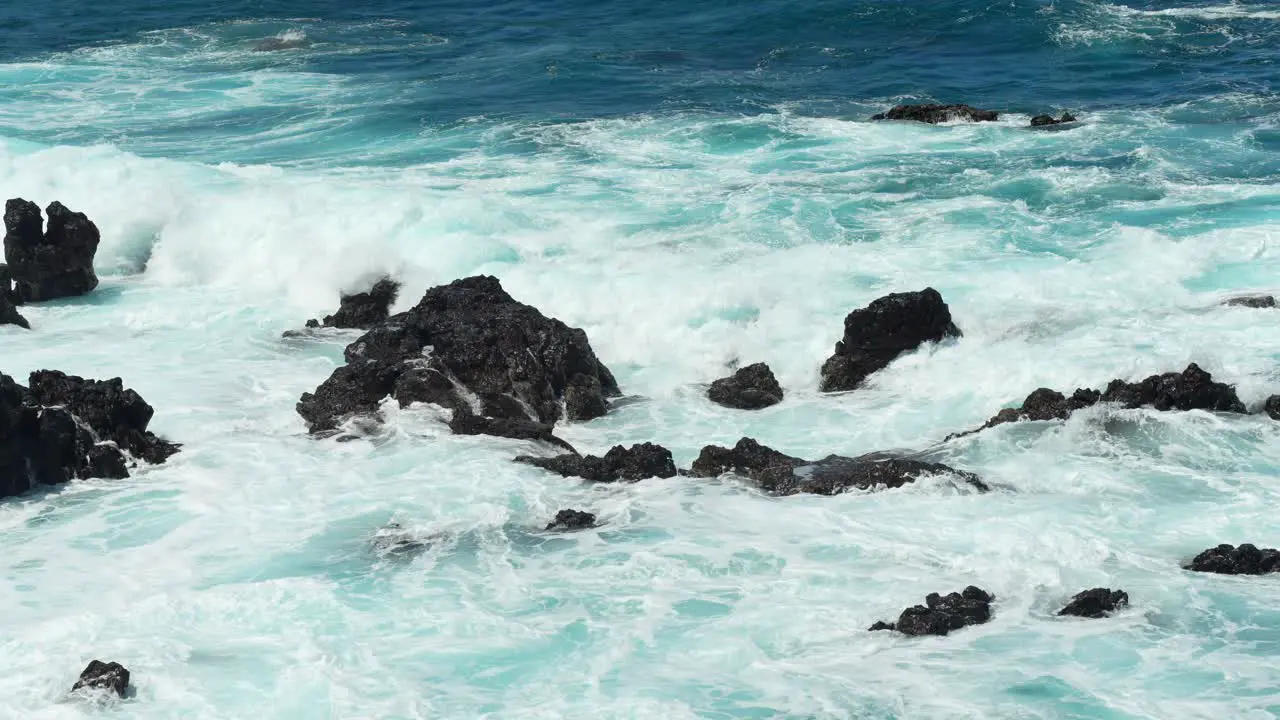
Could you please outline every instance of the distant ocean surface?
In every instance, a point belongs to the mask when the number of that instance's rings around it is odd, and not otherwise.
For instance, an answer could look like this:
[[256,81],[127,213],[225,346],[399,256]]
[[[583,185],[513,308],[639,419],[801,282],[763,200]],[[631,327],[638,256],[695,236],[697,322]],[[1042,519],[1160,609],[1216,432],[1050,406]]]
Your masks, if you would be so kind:
[[[22,308],[33,331],[0,326],[0,370],[21,379],[40,367],[124,381],[157,408],[151,429],[185,445],[182,453],[125,481],[83,480],[0,503],[0,718],[344,719],[539,718],[937,718],[1260,719],[1280,716],[1280,577],[1227,577],[1182,571],[1189,557],[1220,542],[1280,545],[1280,426],[1266,417],[1093,408],[1064,421],[1018,423],[939,445],[1040,388],[1095,387],[1199,363],[1255,409],[1280,388],[1280,311],[1221,306],[1236,293],[1280,291],[1280,4],[1270,2],[1042,0],[594,1],[7,0],[0,12],[0,195],[83,210],[102,230],[94,294]],[[773,498],[734,481],[681,478],[595,486],[510,462],[528,443],[450,435],[438,407],[388,408],[385,430],[354,443],[310,438],[293,405],[340,364],[352,332],[306,342],[280,338],[385,273],[405,283],[395,309],[410,308],[427,288],[472,274],[495,274],[514,297],[583,330],[635,403],[558,432],[584,452],[648,441],[666,445],[685,468],[704,445],[750,437],[799,457],[936,447],[934,459],[981,475],[996,490],[973,495],[938,479],[887,492]],[[849,312],[886,293],[935,287],[965,336],[903,357],[851,394],[820,395],[819,372]],[[927,595],[974,584],[996,595],[992,622],[934,639],[866,631]],[[704,387],[735,363],[769,362],[788,394],[784,403],[756,413],[710,404]],[[91,658],[120,661],[133,672],[134,697],[98,707],[64,697]],[[930,125],[867,120],[897,103],[966,103],[1003,112],[998,123]],[[1132,607],[1101,621],[1055,617],[1076,591],[1123,587]],[[417,558],[383,558],[369,549],[372,535],[391,522],[436,540]],[[558,536],[539,530],[566,506],[596,512],[601,528]],[[1030,116],[1071,111],[1081,122],[1065,130],[1031,131]]]

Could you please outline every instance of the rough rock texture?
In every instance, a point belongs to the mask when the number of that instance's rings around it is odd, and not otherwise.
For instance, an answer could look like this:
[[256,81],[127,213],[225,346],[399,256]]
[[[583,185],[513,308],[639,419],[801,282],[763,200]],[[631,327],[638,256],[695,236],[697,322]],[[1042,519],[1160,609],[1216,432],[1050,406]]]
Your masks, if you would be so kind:
[[1275,308],[1277,305],[1274,296],[1268,295],[1257,295],[1253,296],[1245,296],[1228,299],[1223,304],[1227,306],[1235,306],[1262,309],[1269,308]]
[[72,688],[73,692],[86,688],[93,689],[114,691],[119,697],[124,697],[130,682],[130,672],[120,664],[115,662],[105,663],[98,660],[93,660],[88,665]]
[[1242,544],[1236,547],[1226,543],[1204,551],[1197,555],[1186,568],[1193,571],[1222,574],[1257,575],[1266,574],[1280,571],[1280,550],[1272,548],[1260,549],[1251,544]]
[[1280,420],[1280,395],[1272,395],[1267,398],[1264,406],[1264,410],[1269,417],[1274,420]]
[[97,287],[98,282],[92,263],[101,238],[97,227],[82,213],[73,213],[56,200],[47,207],[48,227],[42,232],[43,223],[39,209],[35,204],[21,199],[11,199],[6,204],[4,220],[5,224],[4,253],[14,284],[14,294],[18,303],[49,300],[86,294]]
[[1076,122],[1077,118],[1066,111],[1060,119],[1056,119],[1049,115],[1039,115],[1032,118],[1030,123],[1032,127],[1042,127]]
[[1105,588],[1094,588],[1076,594],[1070,603],[1057,614],[1063,616],[1075,616],[1091,618],[1101,618],[1129,604],[1129,597],[1124,591]]
[[100,440],[115,442],[117,446],[150,463],[162,463],[179,450],[180,446],[163,440],[146,430],[155,410],[135,391],[125,388],[120,377],[104,381],[87,380],[58,371],[42,370],[31,373],[29,380],[31,398],[35,403],[46,406],[62,406],[75,415],[95,433]]
[[988,592],[974,586],[968,586],[960,593],[953,592],[944,597],[934,592],[926,597],[926,606],[917,605],[903,610],[896,623],[876,622],[869,630],[895,630],[911,636],[930,635],[946,636],[949,632],[970,625],[983,624],[989,621],[991,616],[991,602],[995,599]]
[[596,516],[590,513],[573,509],[565,509],[558,512],[554,520],[546,526],[545,530],[572,530],[592,528],[596,526]]
[[[591,350],[586,334],[511,298],[494,277],[476,276],[430,289],[415,307],[375,326],[345,349],[346,363],[313,392],[304,394],[296,407],[314,433],[333,430],[346,419],[359,414],[376,414],[379,402],[390,394],[403,405],[412,402],[432,402],[484,418],[531,421],[550,425],[565,416],[572,420],[588,419],[601,410],[606,398],[619,395],[616,379]],[[569,403],[564,397],[571,384],[574,389]]]
[[998,120],[998,112],[978,109],[967,105],[959,104],[951,105],[923,104],[921,105],[899,105],[886,112],[872,116],[871,120],[910,120],[934,124],[956,120],[964,120],[972,122],[993,121]]
[[129,476],[127,459],[120,448],[126,448],[147,462],[162,462],[179,447],[159,439],[145,429],[153,411],[135,392],[123,389],[118,379],[100,383],[69,377],[55,371],[39,371],[31,375],[31,391],[8,376],[0,373],[0,497],[19,495],[38,485],[57,485],[75,478],[123,478]]
[[854,458],[832,455],[816,462],[786,455],[761,444],[750,438],[742,438],[732,449],[706,445],[692,465],[690,474],[696,477],[717,477],[726,473],[741,475],[755,482],[762,490],[781,495],[804,493],[834,495],[851,489],[896,488],[915,481],[922,475],[943,474],[952,475],[982,491],[990,489],[975,475],[940,464],[902,458],[859,457]]
[[340,306],[337,312],[324,318],[322,322],[310,319],[306,324],[308,328],[327,327],[350,329],[368,329],[388,319],[390,306],[395,302],[401,285],[387,276],[377,281],[369,291],[350,295],[344,294],[340,295]]
[[11,324],[30,329],[28,321],[18,312],[15,304],[16,300],[12,290],[12,283],[7,265],[0,264],[0,325]]
[[856,388],[871,374],[887,366],[901,354],[915,350],[922,344],[960,336],[962,331],[953,323],[947,304],[933,287],[918,292],[896,293],[877,299],[866,307],[852,312],[845,318],[843,338],[835,345],[834,354],[823,364],[821,390],[825,392],[847,391]]
[[708,396],[711,401],[727,407],[749,410],[761,409],[780,403],[783,398],[783,390],[767,364],[757,363],[739,369],[731,376],[714,381],[708,391]]
[[577,456],[577,451],[571,444],[554,435],[552,426],[534,421],[520,418],[489,418],[476,415],[465,410],[456,410],[448,425],[455,434],[464,435],[487,435],[512,439],[531,440],[545,442],[562,448]]
[[1116,403],[1126,408],[1150,407],[1161,411],[1198,409],[1220,412],[1246,413],[1246,409],[1231,385],[1213,381],[1211,374],[1192,363],[1182,372],[1150,376],[1138,383],[1130,383],[1119,379],[1111,381],[1104,391],[1077,388],[1070,398],[1054,390],[1043,388],[1033,391],[1024,401],[1021,407],[1003,409],[979,428],[950,435],[948,440],[969,435],[997,425],[1024,420],[1042,420],[1065,419],[1077,410],[1103,402]]
[[636,481],[648,478],[669,478],[676,475],[677,471],[670,451],[663,447],[652,443],[635,444],[630,449],[615,445],[603,457],[568,454],[549,458],[522,456],[516,457],[516,462],[533,465],[566,477],[579,477],[592,482]]

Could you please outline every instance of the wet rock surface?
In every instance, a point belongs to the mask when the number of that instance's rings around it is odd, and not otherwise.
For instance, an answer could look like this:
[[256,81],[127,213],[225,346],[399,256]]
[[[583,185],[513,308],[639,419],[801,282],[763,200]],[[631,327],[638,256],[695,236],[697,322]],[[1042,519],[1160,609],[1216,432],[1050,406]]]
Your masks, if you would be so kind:
[[130,672],[123,666],[115,662],[104,662],[97,660],[92,660],[88,665],[72,688],[72,692],[88,689],[109,691],[114,693],[119,697],[125,697],[130,681]]
[[309,320],[306,325],[308,328],[329,327],[347,329],[368,329],[387,320],[390,314],[389,309],[398,296],[400,284],[387,276],[378,280],[368,291],[354,294],[341,294],[340,299],[340,307],[334,314],[326,316],[323,321]]
[[959,337],[962,333],[952,320],[949,308],[939,293],[931,287],[921,291],[891,294],[877,299],[864,308],[853,311],[845,318],[843,338],[835,344],[834,354],[821,367],[821,390],[826,392],[855,390],[869,375],[884,368],[901,355],[916,350],[924,343]]
[[48,221],[46,230],[38,205],[22,199],[9,199],[6,204],[4,219],[5,224],[4,255],[13,284],[12,297],[16,304],[83,295],[97,288],[98,280],[92,264],[100,241],[99,228],[82,213],[73,212],[55,200],[46,210]]
[[717,380],[712,383],[708,391],[708,398],[713,402],[726,407],[748,410],[758,410],[780,403],[783,398],[783,390],[768,365],[764,363],[756,363],[737,370],[732,376]]
[[1261,575],[1280,571],[1280,550],[1272,548],[1260,549],[1248,543],[1237,546],[1222,544],[1204,551],[1197,555],[1186,568],[1197,572],[1238,575]]
[[910,636],[933,635],[944,636],[955,630],[968,626],[987,623],[991,617],[991,603],[995,600],[992,595],[975,586],[969,586],[959,593],[953,592],[945,596],[933,592],[926,597],[926,604],[909,607],[901,613],[896,623],[880,621],[869,627],[870,631],[894,630]]
[[592,482],[633,482],[649,478],[668,478],[676,476],[677,472],[670,450],[652,443],[643,443],[630,447],[614,446],[602,457],[588,455],[584,456],[569,454],[548,458],[521,456],[515,458],[516,462],[535,466],[566,477],[579,477]]
[[1077,118],[1069,112],[1064,112],[1060,118],[1055,118],[1050,115],[1044,114],[1033,117],[1030,122],[1031,127],[1045,127],[1073,123],[1077,121]]
[[553,521],[544,528],[548,531],[557,530],[566,531],[591,528],[596,526],[596,516],[592,513],[570,509],[565,509],[558,512]]
[[1274,296],[1268,295],[1254,295],[1231,298],[1222,303],[1227,306],[1243,307],[1261,309],[1275,308],[1277,304]]
[[1090,618],[1100,618],[1105,616],[1125,607],[1129,604],[1129,596],[1123,590],[1112,590],[1108,588],[1095,588],[1077,593],[1069,604],[1059,611],[1058,616],[1074,616]]
[[888,111],[871,116],[873,120],[907,120],[934,124],[960,120],[972,122],[989,122],[998,120],[998,112],[980,109],[964,104],[943,105],[939,104],[921,104],[917,105],[898,105]]

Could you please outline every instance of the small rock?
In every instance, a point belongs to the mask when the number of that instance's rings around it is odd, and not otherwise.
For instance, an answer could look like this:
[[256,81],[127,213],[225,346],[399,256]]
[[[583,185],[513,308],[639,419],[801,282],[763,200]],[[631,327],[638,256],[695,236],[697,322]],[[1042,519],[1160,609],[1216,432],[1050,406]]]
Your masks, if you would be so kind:
[[717,380],[711,384],[708,393],[709,400],[727,407],[748,410],[758,410],[780,403],[783,398],[783,390],[768,365],[764,363],[756,363],[740,369],[731,376]]
[[926,597],[926,606],[917,605],[904,610],[896,623],[877,622],[870,630],[887,630],[894,629],[907,635],[946,635],[950,632],[969,625],[984,624],[990,620],[993,596],[980,588],[970,586],[960,593],[951,593],[945,596],[933,593]]
[[1234,306],[1263,309],[1276,307],[1276,301],[1273,295],[1256,295],[1237,297],[1228,299],[1223,304],[1227,306]]
[[633,482],[653,477],[662,478],[674,477],[677,473],[671,453],[664,447],[649,442],[626,448],[616,445],[608,451],[604,457],[573,455],[569,454],[548,458],[522,456],[516,457],[515,462],[532,465],[568,477],[579,477],[592,482],[615,482],[622,481]]
[[920,105],[898,105],[886,112],[872,116],[871,120],[909,120],[934,124],[957,120],[963,120],[973,122],[982,122],[997,121],[998,113],[994,111],[984,110],[961,104],[948,105],[930,104]]
[[345,329],[368,329],[387,320],[389,316],[389,309],[396,299],[401,285],[390,277],[383,277],[376,282],[369,291],[349,295],[340,294],[340,306],[337,312],[324,318],[323,323],[310,319],[306,324],[307,328],[330,327]]
[[1129,597],[1124,591],[1105,588],[1094,588],[1076,594],[1070,603],[1059,612],[1058,616],[1075,616],[1091,618],[1101,618],[1124,607],[1129,604]]
[[826,392],[854,390],[871,374],[885,367],[902,354],[913,351],[926,342],[939,342],[948,338],[960,337],[962,333],[952,320],[948,307],[938,292],[931,287],[919,292],[895,293],[877,299],[864,308],[852,312],[845,318],[843,338],[835,345],[834,353],[823,365],[821,371],[821,391]]
[[115,662],[105,663],[98,660],[92,660],[88,665],[72,688],[73,692],[86,688],[113,691],[120,697],[124,697],[130,682],[130,672],[120,664]]
[[868,628],[869,631],[892,631],[897,629],[895,623],[890,623],[882,621],[878,621]]
[[546,526],[545,530],[572,530],[593,528],[596,524],[596,516],[591,513],[570,509],[565,509],[558,512],[554,520]]
[[1069,113],[1064,113],[1060,119],[1056,119],[1049,115],[1039,115],[1032,118],[1031,123],[1031,127],[1042,127],[1076,122],[1077,118]]
[[1239,575],[1260,575],[1280,571],[1280,550],[1271,548],[1260,549],[1251,544],[1242,544],[1238,547],[1227,544],[1223,544],[1206,550],[1195,557],[1186,568],[1190,570],[1200,572]]
[[1272,395],[1267,398],[1264,406],[1264,410],[1269,417],[1274,420],[1280,420],[1280,395]]

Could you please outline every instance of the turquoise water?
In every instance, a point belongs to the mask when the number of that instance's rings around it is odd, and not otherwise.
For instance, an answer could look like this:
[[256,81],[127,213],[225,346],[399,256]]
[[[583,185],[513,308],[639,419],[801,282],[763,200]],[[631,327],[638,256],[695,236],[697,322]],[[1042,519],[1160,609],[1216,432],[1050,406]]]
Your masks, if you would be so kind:
[[[0,22],[0,189],[45,204],[57,198],[102,228],[97,293],[24,310],[33,332],[0,326],[1,371],[18,376],[45,366],[93,377],[120,376],[158,409],[152,428],[185,445],[180,456],[125,481],[89,481],[0,503],[0,718],[1265,718],[1280,715],[1280,587],[1271,579],[1188,575],[1178,565],[1219,541],[1276,546],[1280,430],[1267,418],[1091,409],[1066,422],[1008,425],[934,449],[932,459],[981,474],[997,491],[975,496],[938,481],[867,496],[767,498],[733,482],[674,479],[595,488],[508,462],[529,447],[509,440],[449,436],[437,408],[389,409],[385,434],[341,444],[310,439],[292,406],[334,368],[351,333],[282,341],[281,333],[334,309],[338,293],[390,271],[406,283],[397,308],[410,307],[427,287],[477,272],[496,274],[515,297],[586,331],[627,392],[647,399],[560,434],[586,452],[648,440],[666,445],[686,467],[701,446],[749,435],[796,456],[928,448],[1042,386],[1069,389],[1201,364],[1255,407],[1280,386],[1280,327],[1271,312],[1217,306],[1234,293],[1279,291],[1280,99],[1274,87],[1280,9],[1265,3],[938,2],[619,4],[307,3],[114,3],[110,9],[22,0]],[[964,339],[903,358],[852,395],[820,396],[817,375],[849,312],[881,294],[932,285],[948,300]],[[864,630],[931,593],[974,583],[996,594],[995,621],[944,638],[908,639]],[[701,393],[732,362],[768,361],[789,393],[783,404],[754,414],[712,406]],[[1010,111],[996,124],[923,126],[864,121],[897,101],[968,102]],[[134,671],[134,698],[95,708],[62,697],[90,658],[118,660]],[[1073,593],[1099,585],[1126,589],[1134,606],[1107,621],[1067,621],[1053,616]],[[419,557],[382,557],[370,541],[392,521],[434,540]],[[537,530],[564,506],[597,512],[601,529],[557,537]],[[1030,132],[1030,115],[1067,109],[1084,122],[1063,132]],[[309,40],[304,49],[260,54],[252,46],[270,36]]]

